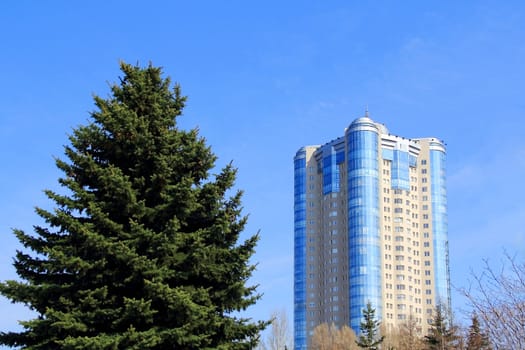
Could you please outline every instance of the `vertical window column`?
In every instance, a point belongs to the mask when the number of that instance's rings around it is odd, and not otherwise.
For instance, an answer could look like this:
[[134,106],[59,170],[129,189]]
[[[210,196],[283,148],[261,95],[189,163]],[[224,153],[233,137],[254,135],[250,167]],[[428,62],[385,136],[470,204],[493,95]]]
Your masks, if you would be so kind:
[[348,153],[347,162],[348,202],[348,235],[350,326],[358,335],[360,331],[360,323],[362,319],[362,311],[369,301],[376,310],[376,314],[381,317],[382,313],[381,290],[381,269],[379,215],[379,137],[375,125],[366,121],[362,124],[352,124],[347,134],[347,147]]
[[448,244],[447,196],[446,192],[445,165],[446,156],[442,144],[437,144],[432,147],[434,143],[430,142],[430,155],[429,159],[431,187],[430,185],[432,208],[432,222],[434,257],[435,287],[436,299],[436,303],[442,303],[450,310],[451,305],[450,294],[450,288]]
[[294,340],[296,349],[307,349],[306,312],[306,210],[306,150],[303,148],[297,152],[294,161]]

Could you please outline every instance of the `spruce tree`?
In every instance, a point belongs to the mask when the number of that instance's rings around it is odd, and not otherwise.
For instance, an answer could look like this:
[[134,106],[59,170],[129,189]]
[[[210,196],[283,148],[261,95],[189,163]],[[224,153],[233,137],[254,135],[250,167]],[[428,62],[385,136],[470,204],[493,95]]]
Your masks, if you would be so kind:
[[473,313],[471,320],[471,326],[469,327],[467,339],[467,345],[466,350],[490,350],[491,348],[490,343],[488,337],[481,329],[480,323],[477,315]]
[[368,349],[373,350],[379,349],[380,344],[384,341],[384,336],[379,336],[380,326],[380,321],[375,319],[375,310],[372,306],[370,300],[364,310],[363,308],[363,320],[360,324],[360,334],[356,343],[360,348]]
[[96,108],[88,125],[75,128],[65,149],[66,160],[58,159],[55,163],[64,175],[58,180],[65,193],[47,190],[46,194],[54,204],[54,210],[35,209],[46,224],[34,227],[34,233],[13,230],[25,249],[16,253],[14,264],[20,281],[9,280],[0,284],[0,293],[14,302],[25,304],[38,314],[33,320],[21,321],[23,331],[0,333],[0,344],[27,349],[247,349],[255,347],[259,333],[268,323],[241,317],[240,312],[260,299],[255,286],[247,286],[247,280],[255,268],[250,262],[258,236],[254,235],[242,242],[239,237],[247,221],[241,212],[241,192],[232,191],[237,171],[230,163],[212,177],[216,157],[196,129],[187,131],[177,128],[177,119],[182,113],[186,98],[181,95],[180,87],[163,76],[161,69],[153,66],[142,67],[121,63],[122,76],[117,84],[112,85],[109,98],[94,97]]
[[432,326],[430,327],[428,335],[425,336],[424,341],[428,350],[449,350],[456,349],[456,342],[458,339],[456,328],[451,323],[447,316],[443,306],[439,303],[435,309],[435,314],[433,318]]

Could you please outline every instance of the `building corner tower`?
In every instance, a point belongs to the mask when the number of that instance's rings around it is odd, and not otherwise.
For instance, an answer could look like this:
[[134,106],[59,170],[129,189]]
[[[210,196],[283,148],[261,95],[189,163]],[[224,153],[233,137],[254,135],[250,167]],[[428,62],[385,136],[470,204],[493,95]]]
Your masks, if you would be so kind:
[[358,334],[363,310],[369,301],[377,316],[387,328],[394,329],[410,319],[415,320],[420,334],[426,334],[435,306],[441,303],[450,309],[450,295],[445,168],[446,153],[444,144],[436,138],[409,139],[390,134],[384,125],[375,122],[367,115],[354,120],[346,130],[344,135],[323,145],[301,147],[294,157],[294,333],[295,349],[307,349],[315,327],[323,323],[334,324],[339,327],[347,324]]

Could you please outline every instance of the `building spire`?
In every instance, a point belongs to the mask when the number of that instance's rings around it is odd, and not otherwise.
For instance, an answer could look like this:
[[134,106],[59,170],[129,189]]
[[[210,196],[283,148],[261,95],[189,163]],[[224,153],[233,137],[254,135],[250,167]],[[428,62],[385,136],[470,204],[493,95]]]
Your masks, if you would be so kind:
[[368,104],[366,104],[365,111],[365,117],[369,118]]

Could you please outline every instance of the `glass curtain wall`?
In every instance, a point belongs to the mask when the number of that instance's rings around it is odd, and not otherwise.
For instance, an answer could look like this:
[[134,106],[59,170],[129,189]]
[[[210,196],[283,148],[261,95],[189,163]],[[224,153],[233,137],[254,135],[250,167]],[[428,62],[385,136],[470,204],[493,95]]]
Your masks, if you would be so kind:
[[302,149],[297,152],[294,161],[294,342],[296,350],[302,350],[307,348],[306,321],[306,151]]
[[[431,187],[432,209],[433,242],[434,250],[435,291],[436,295],[436,302],[443,304],[450,310],[451,305],[450,294],[450,290],[448,244],[447,204],[446,185],[446,171],[445,167],[446,155],[442,150],[437,150],[430,148],[430,165]],[[440,148],[444,147],[439,143]]]
[[382,315],[381,290],[381,266],[379,220],[379,146],[378,133],[373,124],[366,121],[362,124],[358,123],[351,125],[347,135],[348,207],[348,223],[349,283],[350,326],[358,335],[363,311],[369,301],[376,310],[376,315]]

